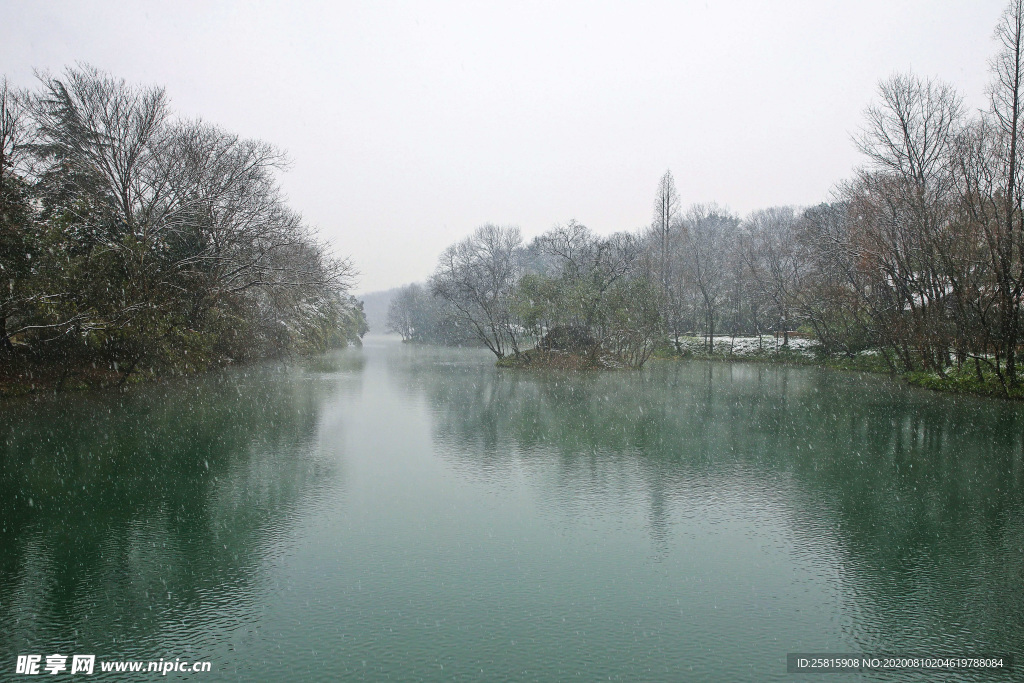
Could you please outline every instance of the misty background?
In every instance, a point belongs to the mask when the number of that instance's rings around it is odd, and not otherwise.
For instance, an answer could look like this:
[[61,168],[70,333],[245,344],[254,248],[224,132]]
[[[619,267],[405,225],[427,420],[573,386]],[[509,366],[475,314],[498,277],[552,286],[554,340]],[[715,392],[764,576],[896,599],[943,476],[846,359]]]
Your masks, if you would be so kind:
[[762,206],[818,203],[861,161],[849,136],[858,130],[880,79],[897,71],[944,78],[963,93],[967,110],[985,107],[993,28],[1003,8],[1003,1],[814,3],[810,2],[518,3],[253,3],[231,2],[124,3],[6,2],[0,27],[0,61],[13,86],[36,87],[33,69],[55,72],[82,61],[131,82],[165,86],[176,110],[286,149],[292,165],[281,181],[292,205],[361,271],[355,291],[364,294],[426,278],[444,247],[484,222],[519,225],[527,239],[573,217],[601,235],[648,225],[657,181],[671,167],[684,203],[715,201],[741,214]]

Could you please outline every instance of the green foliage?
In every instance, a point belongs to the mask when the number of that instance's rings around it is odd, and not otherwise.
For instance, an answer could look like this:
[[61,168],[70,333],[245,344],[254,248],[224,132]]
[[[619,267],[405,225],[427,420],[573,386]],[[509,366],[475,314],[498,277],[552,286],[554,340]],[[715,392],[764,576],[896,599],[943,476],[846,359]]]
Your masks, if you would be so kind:
[[526,273],[519,281],[512,299],[512,312],[526,329],[536,338],[543,336],[543,330],[551,326],[551,320],[559,318],[558,312],[562,296],[557,279],[538,273]]
[[968,369],[969,364],[958,370],[952,369],[943,375],[937,373],[917,372],[908,373],[903,375],[909,383],[915,386],[937,391],[971,394],[1003,398],[1024,399],[1024,386],[1018,385],[1012,388],[989,369],[979,372],[975,369]]
[[67,70],[61,78],[44,78],[33,108],[24,112],[38,132],[32,146],[14,150],[30,161],[31,170],[5,166],[0,185],[0,381],[13,388],[25,384],[69,388],[80,385],[124,383],[132,376],[200,372],[221,364],[287,354],[309,354],[359,341],[367,328],[361,304],[348,294],[351,268],[347,261],[334,259],[282,200],[274,175],[281,155],[263,143],[247,141],[204,124],[173,121],[161,89],[138,89],[87,67]]

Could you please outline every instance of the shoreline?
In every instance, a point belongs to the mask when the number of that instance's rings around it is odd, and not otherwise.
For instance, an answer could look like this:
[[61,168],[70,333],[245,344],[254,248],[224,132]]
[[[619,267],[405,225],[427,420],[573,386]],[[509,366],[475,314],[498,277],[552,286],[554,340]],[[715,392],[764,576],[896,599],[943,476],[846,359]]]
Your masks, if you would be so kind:
[[[37,396],[92,392],[122,392],[131,387],[206,375],[231,368],[239,368],[276,360],[314,358],[344,347],[339,346],[309,353],[288,352],[241,359],[223,357],[206,359],[196,363],[189,362],[177,365],[166,365],[161,369],[150,367],[132,367],[126,372],[109,365],[100,366],[82,365],[72,368],[62,367],[58,364],[34,362],[26,358],[17,359],[9,365],[0,365],[0,401]],[[360,347],[362,342],[361,338],[357,343],[349,343],[346,347]]]
[[821,357],[811,356],[795,350],[771,351],[747,355],[727,352],[706,353],[680,352],[667,348],[653,354],[652,358],[671,361],[700,360],[705,361],[762,363],[776,365],[807,366],[836,370],[889,376],[911,386],[945,394],[966,395],[1013,401],[1024,401],[1024,382],[1015,388],[1006,389],[993,372],[982,373],[982,380],[978,379],[975,369],[964,366],[960,369],[952,368],[943,377],[937,373],[920,371],[906,372],[894,371],[886,365],[880,354],[845,357]]
[[[818,357],[799,350],[782,347],[750,354],[725,351],[710,353],[684,349],[681,353],[667,345],[653,352],[649,360],[678,362],[691,360],[733,363],[751,363],[811,367],[888,376],[911,386],[945,394],[974,396],[1013,401],[1024,401],[1024,383],[1008,391],[993,373],[983,373],[980,381],[974,368],[951,369],[945,376],[927,372],[895,372],[886,365],[879,354],[850,357]],[[22,364],[18,367],[0,368],[0,400],[64,393],[122,391],[132,386],[206,374],[231,367],[240,367],[272,358],[262,357],[245,361],[223,360],[206,364],[202,367],[188,366],[163,372],[150,368],[134,368],[126,374],[116,368],[83,366],[72,370],[63,369],[58,365]],[[495,366],[500,369],[536,371],[611,371],[635,369],[620,362],[609,354],[592,355],[560,350],[541,350],[535,347],[514,355],[509,355],[497,360]]]

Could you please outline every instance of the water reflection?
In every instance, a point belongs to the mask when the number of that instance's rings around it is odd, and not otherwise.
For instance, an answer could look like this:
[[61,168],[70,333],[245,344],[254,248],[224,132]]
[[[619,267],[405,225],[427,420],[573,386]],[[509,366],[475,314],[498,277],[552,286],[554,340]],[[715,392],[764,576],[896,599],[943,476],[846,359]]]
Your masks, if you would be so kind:
[[200,641],[208,651],[218,639],[233,639],[232,629],[248,625],[262,608],[256,596],[259,567],[286,546],[296,508],[313,504],[319,495],[338,495],[344,482],[337,458],[318,441],[322,403],[346,381],[358,389],[361,358],[337,354],[300,367],[268,366],[139,388],[124,394],[98,394],[9,402],[0,425],[2,464],[0,475],[0,617],[0,649],[9,654],[46,647],[47,651],[93,652],[110,657],[203,656],[192,649]]
[[435,450],[466,478],[500,485],[523,472],[543,504],[578,517],[627,519],[637,505],[644,507],[647,527],[659,557],[694,547],[694,519],[703,516],[725,524],[751,507],[784,520],[794,545],[786,551],[811,564],[834,565],[847,643],[865,650],[915,652],[1016,651],[1024,640],[1024,420],[1018,404],[943,396],[904,387],[882,378],[804,368],[698,363],[656,363],[639,373],[543,374],[496,372],[485,366],[449,368],[442,374],[424,362],[402,377],[426,396],[435,414]]
[[877,378],[803,368],[697,363],[653,363],[642,372],[563,374],[498,371],[486,351],[419,348],[369,339],[366,347],[296,365],[271,365],[131,391],[4,404],[0,422],[0,625],[3,652],[91,652],[110,658],[207,657],[216,665],[208,680],[509,680],[517,679],[764,680],[785,678],[785,652],[800,649],[936,654],[1019,650],[1024,638],[1024,502],[1022,498],[1022,409],[1014,404],[937,396]]

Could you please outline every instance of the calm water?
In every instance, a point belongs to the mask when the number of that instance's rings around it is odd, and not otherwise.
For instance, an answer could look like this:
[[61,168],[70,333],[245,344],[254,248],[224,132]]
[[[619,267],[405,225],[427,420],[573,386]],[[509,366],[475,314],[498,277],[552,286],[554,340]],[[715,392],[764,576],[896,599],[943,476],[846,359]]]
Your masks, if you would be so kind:
[[[813,369],[702,363],[652,363],[640,373],[538,375],[496,370],[486,351],[410,348],[378,337],[364,346],[298,365],[268,365],[116,394],[77,395],[0,404],[0,679],[13,678],[16,654],[95,654],[98,660],[209,659],[214,670],[201,680],[652,680],[787,681],[786,652],[881,652],[923,655],[1010,652],[1022,663],[1014,674],[978,676],[978,680],[1021,680],[1024,667],[1024,406],[931,394],[878,378]],[[827,680],[935,680],[932,674],[825,676]]]

